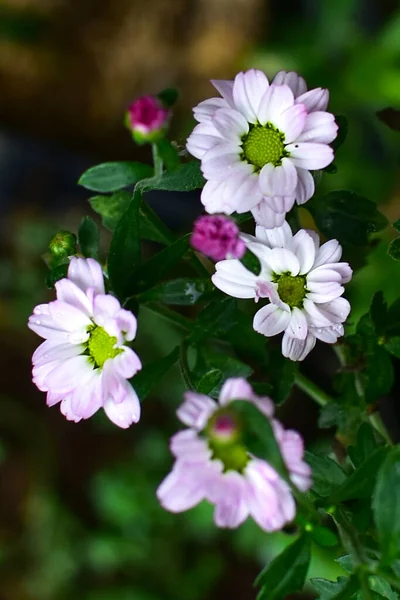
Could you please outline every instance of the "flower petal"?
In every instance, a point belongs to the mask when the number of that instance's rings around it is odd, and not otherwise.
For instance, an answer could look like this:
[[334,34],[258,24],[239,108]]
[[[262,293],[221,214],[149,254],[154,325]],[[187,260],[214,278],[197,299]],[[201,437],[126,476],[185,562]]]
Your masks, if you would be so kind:
[[216,272],[211,278],[214,285],[223,292],[237,298],[255,298],[256,290],[256,275],[252,273],[244,267],[240,261],[235,259],[219,261],[216,265]]
[[337,137],[338,126],[333,115],[327,112],[317,111],[307,115],[302,132],[297,137],[296,142],[315,142],[329,144]]
[[248,122],[253,123],[257,123],[257,114],[261,100],[269,86],[268,80],[265,74],[259,70],[251,69],[244,73],[239,73],[235,78],[233,88],[233,97],[237,110],[245,117]]
[[351,308],[350,304],[345,298],[339,297],[328,303],[321,303],[318,307],[327,317],[332,323],[336,324],[344,322],[347,318],[350,312]]
[[315,184],[314,179],[310,172],[302,168],[297,167],[297,173],[298,177],[297,186],[295,192],[295,196],[297,204],[301,205],[308,201],[313,195],[315,190]]
[[200,123],[206,122],[210,120],[214,115],[217,110],[221,108],[228,108],[227,102],[222,98],[217,97],[215,98],[211,98],[201,102],[195,107],[193,109],[194,118]]
[[299,274],[302,275],[309,272],[313,265],[315,258],[315,247],[313,239],[306,231],[302,229],[297,232],[288,246],[291,251],[295,254],[299,261],[300,265],[300,269]]
[[217,407],[216,402],[206,395],[189,391],[185,393],[185,400],[178,409],[176,414],[182,423],[199,431],[204,428],[212,414],[216,411]]
[[231,141],[240,145],[242,136],[248,133],[249,129],[248,123],[241,113],[236,110],[227,108],[225,109],[219,109],[215,114],[212,120],[212,122],[216,129],[225,140]]
[[258,112],[258,120],[262,126],[268,123],[270,123],[275,126],[276,121],[286,109],[290,108],[294,103],[294,98],[292,90],[286,85],[271,85],[267,90],[261,100]]
[[282,226],[285,220],[286,212],[279,213],[275,212],[267,203],[263,198],[251,211],[253,216],[257,224],[262,226],[268,229],[271,228],[276,228]]
[[290,159],[296,167],[314,170],[323,169],[333,161],[334,157],[334,152],[328,145],[324,144],[308,142],[297,142],[294,144],[289,144],[286,148],[290,155]]
[[137,423],[140,418],[141,409],[139,400],[137,395],[130,383],[124,379],[115,377],[114,383],[118,382],[118,388],[108,386],[108,390],[109,394],[104,403],[104,410],[108,418],[116,425],[124,429],[128,428],[133,423]]
[[277,247],[280,248],[287,246],[292,238],[292,232],[290,226],[287,221],[284,221],[283,225],[279,227],[268,229],[259,225],[256,226],[256,237],[271,248]]
[[89,317],[92,315],[92,303],[83,291],[69,279],[65,278],[56,282],[55,285],[57,295],[57,299],[73,306],[85,314]]
[[306,286],[310,290],[307,294],[307,298],[319,304],[320,303],[326,303],[331,301],[341,296],[344,292],[344,288],[340,285],[334,282],[324,283],[319,282],[317,283],[311,282]]
[[284,158],[281,165],[275,167],[275,166],[270,163],[266,164],[261,170],[259,177],[259,184],[261,192],[265,196],[289,196],[293,194],[297,184],[297,171],[293,163],[288,158]]
[[231,108],[235,108],[233,97],[233,88],[234,80],[211,80],[212,85],[214,86]]
[[283,311],[281,308],[273,304],[269,304],[261,308],[254,316],[253,325],[254,330],[268,337],[271,337],[280,333],[285,330],[291,320],[291,316],[290,312]]
[[310,331],[305,339],[301,339],[295,338],[290,335],[288,331],[286,331],[282,339],[282,352],[283,356],[292,360],[293,361],[300,361],[304,360],[314,347],[316,342],[316,338]]
[[290,211],[294,204],[295,200],[295,195],[290,195],[288,196],[265,196],[264,199],[266,203],[272,210],[278,214],[285,214]]
[[208,473],[206,469],[201,470],[197,468],[195,472],[190,471],[187,466],[177,461],[171,473],[166,477],[158,488],[156,494],[162,506],[167,510],[174,513],[183,512],[195,506],[205,498],[206,488],[206,484],[208,477]]
[[292,251],[286,248],[273,248],[269,254],[269,265],[271,269],[274,273],[279,274],[289,272],[293,276],[298,276],[300,269],[300,264],[298,259]]
[[296,98],[296,103],[301,103],[305,105],[309,114],[315,111],[325,111],[328,105],[329,99],[329,91],[326,89],[320,88],[316,88],[302,94]]
[[296,104],[285,110],[275,121],[275,125],[285,136],[285,144],[289,144],[298,138],[303,131],[305,126],[307,114],[305,106],[301,104]]
[[113,368],[116,374],[125,379],[129,379],[135,375],[142,367],[141,361],[135,352],[130,348],[126,346],[123,346],[123,351],[116,356],[115,358],[111,359],[113,364]]
[[208,446],[207,441],[202,437],[200,437],[196,431],[192,429],[185,429],[172,436],[170,440],[170,449],[173,455],[180,460],[181,463],[200,465],[201,464],[206,465],[211,458],[212,452]]
[[271,84],[280,85],[288,85],[296,98],[307,91],[307,86],[305,80],[300,76],[296,73],[292,71],[291,72],[280,71],[276,75]]
[[68,278],[80,288],[85,294],[89,288],[93,288],[98,293],[104,293],[104,279],[102,269],[99,263],[95,260],[91,258],[84,259],[82,258],[72,257],[68,269]]
[[247,483],[242,475],[234,471],[228,471],[222,476],[220,485],[213,486],[212,493],[207,494],[208,499],[215,504],[214,520],[217,527],[231,528],[235,528],[245,521],[249,514],[247,503]]
[[242,171],[252,172],[252,167],[246,163],[240,161],[240,147],[231,142],[225,142],[212,147],[204,156],[201,165],[201,169],[205,178],[220,181],[233,174],[235,170]]
[[93,366],[87,356],[79,355],[68,359],[62,362],[58,362],[54,368],[48,373],[44,379],[44,384],[50,390],[57,393],[67,393],[79,386],[84,386],[91,377],[92,376]]
[[337,240],[332,239],[328,241],[321,245],[316,255],[315,263],[313,264],[314,268],[329,263],[335,263],[339,261],[341,257],[342,253],[342,248]]
[[292,308],[290,321],[287,327],[288,334],[293,337],[302,340],[306,338],[308,331],[308,327],[306,317],[303,311],[296,307]]

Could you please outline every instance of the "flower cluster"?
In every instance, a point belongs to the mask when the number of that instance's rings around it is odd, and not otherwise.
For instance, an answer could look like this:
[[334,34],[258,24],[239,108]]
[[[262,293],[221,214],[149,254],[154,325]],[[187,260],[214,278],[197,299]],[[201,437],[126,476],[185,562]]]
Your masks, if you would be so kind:
[[350,311],[350,303],[341,297],[344,291],[343,284],[351,280],[352,271],[348,263],[340,262],[342,248],[336,240],[331,240],[319,246],[319,237],[315,232],[302,229],[293,236],[290,226],[285,222],[282,227],[267,230],[259,225],[256,229],[256,237],[243,235],[248,248],[260,260],[261,270],[257,276],[250,271],[238,260],[224,260],[216,264],[216,272],[212,278],[214,285],[226,293],[237,298],[253,298],[257,302],[264,297],[270,301],[255,314],[253,325],[255,330],[268,337],[284,332],[282,343],[282,354],[294,361],[302,361],[313,348],[317,339],[333,344],[344,333],[343,324]]
[[172,471],[158,488],[157,495],[162,505],[168,510],[174,512],[186,511],[205,499],[215,505],[214,521],[218,527],[236,528],[251,516],[264,531],[274,531],[280,529],[295,517],[295,504],[290,487],[278,474],[270,464],[249,454],[241,439],[240,421],[229,405],[235,399],[246,400],[252,403],[270,420],[292,483],[300,490],[305,491],[311,486],[311,469],[303,460],[304,449],[302,439],[295,431],[285,430],[281,424],[273,418],[274,408],[270,398],[256,396],[248,383],[242,378],[231,378],[226,381],[221,390],[218,403],[207,396],[192,392],[186,392],[184,402],[177,412],[179,418],[189,428],[179,432],[172,437],[170,447],[176,460]]
[[201,102],[194,110],[194,116],[199,123],[187,140],[187,148],[192,155],[200,159],[203,175],[207,181],[200,198],[208,213],[243,213],[251,210],[257,223],[269,228],[280,226],[295,202],[302,204],[311,198],[314,192],[314,181],[310,170],[323,169],[333,161],[334,153],[329,145],[336,137],[338,128],[332,114],[326,112],[329,96],[328,91],[320,88],[307,91],[306,81],[294,72],[279,72],[270,84],[263,71],[253,70],[238,74],[233,81],[220,80],[211,82],[223,98],[214,98]]

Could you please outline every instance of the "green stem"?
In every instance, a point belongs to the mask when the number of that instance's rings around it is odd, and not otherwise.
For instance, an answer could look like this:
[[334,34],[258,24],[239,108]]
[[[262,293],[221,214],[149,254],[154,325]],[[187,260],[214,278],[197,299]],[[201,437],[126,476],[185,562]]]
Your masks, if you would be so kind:
[[195,387],[193,384],[187,359],[187,343],[184,339],[180,345],[179,360],[179,365],[182,377],[185,383],[186,387],[190,390],[195,391]]
[[360,583],[361,593],[363,600],[372,600],[373,597],[369,586],[368,575],[364,570],[360,570],[358,574]]
[[158,147],[157,144],[152,144],[152,151],[154,167],[154,176],[157,177],[161,177],[161,176],[163,172],[163,161],[159,153]]
[[295,380],[295,385],[300,389],[306,393],[315,401],[322,407],[333,401],[333,399],[316,385],[316,384],[300,373],[297,373]]
[[370,423],[380,435],[381,435],[388,445],[393,445],[393,442],[389,433],[385,425],[379,412],[375,412],[369,416],[369,421]]

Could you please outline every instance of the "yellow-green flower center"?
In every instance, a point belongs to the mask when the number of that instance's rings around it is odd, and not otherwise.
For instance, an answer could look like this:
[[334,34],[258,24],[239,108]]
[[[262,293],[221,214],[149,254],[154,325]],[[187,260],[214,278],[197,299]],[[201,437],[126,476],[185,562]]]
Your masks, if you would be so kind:
[[282,274],[277,277],[278,288],[278,292],[280,299],[291,307],[295,307],[302,308],[303,302],[306,292],[306,280],[305,276],[294,276],[287,274]]
[[289,155],[284,146],[284,134],[274,127],[269,122],[266,126],[257,125],[251,126],[249,133],[243,138],[243,155],[246,161],[260,169],[267,164],[271,163],[275,166],[279,165],[284,157]]
[[117,338],[108,334],[105,329],[99,326],[93,325],[89,330],[91,334],[87,343],[88,352],[96,367],[101,368],[107,360],[115,357],[122,352],[122,350],[114,347],[117,342]]
[[247,449],[241,442],[241,436],[240,425],[236,416],[230,411],[226,409],[221,409],[215,413],[210,419],[207,425],[206,432],[208,439],[208,445],[212,452],[212,458],[220,460],[224,466],[224,472],[231,470],[242,473],[249,460],[249,455]]

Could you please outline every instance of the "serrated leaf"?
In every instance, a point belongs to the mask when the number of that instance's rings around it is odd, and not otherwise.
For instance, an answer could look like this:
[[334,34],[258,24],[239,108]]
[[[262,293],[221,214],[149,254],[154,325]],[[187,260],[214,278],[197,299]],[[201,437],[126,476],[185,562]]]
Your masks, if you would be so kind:
[[321,497],[327,497],[339,486],[345,482],[346,476],[338,464],[334,461],[327,457],[318,456],[306,451],[305,454],[305,459],[312,469],[312,477],[313,483],[312,490]]
[[354,566],[354,562],[353,558],[351,554],[346,554],[334,560],[341,566],[341,568],[349,573],[353,572]]
[[380,598],[384,598],[388,600],[398,600],[398,595],[393,590],[389,584],[384,578],[376,576],[369,576],[369,588],[378,594]]
[[272,560],[268,566],[260,573],[255,582],[256,586],[261,586],[261,590],[257,596],[257,600],[281,600],[287,597],[288,595],[301,590],[304,585],[308,570],[311,556],[310,551],[310,541],[308,535],[303,535]]
[[373,430],[369,423],[362,423],[357,433],[356,446],[348,446],[348,454],[353,464],[356,468],[362,465],[377,448],[377,444]]
[[122,302],[129,294],[125,294],[126,282],[129,275],[135,268],[139,268],[141,260],[140,230],[139,221],[139,209],[141,198],[141,194],[135,191],[128,208],[119,222],[112,239],[108,259],[108,270],[111,286]]
[[382,555],[382,562],[388,565],[392,561],[400,557],[400,447],[394,447],[387,455],[378,473],[374,494],[373,507],[375,522],[377,527]]
[[125,297],[132,296],[144,292],[158,283],[162,280],[172,267],[178,263],[189,249],[189,244],[190,234],[187,234],[162,250],[153,256],[144,263],[135,269],[131,269],[129,275],[125,275],[124,290]]
[[381,230],[387,226],[388,222],[385,216],[379,212],[374,202],[355,193],[347,191],[333,191],[321,197],[315,197],[308,202],[306,206],[313,217],[320,231],[329,238],[336,238],[342,243],[353,245],[368,245],[368,235]]
[[162,378],[173,365],[177,362],[179,355],[179,348],[177,347],[168,355],[144,366],[130,381],[141,402],[146,399],[152,388],[159,383]]
[[153,170],[151,166],[137,162],[107,162],[90,168],[79,179],[78,184],[92,191],[101,192],[113,192],[134,184],[145,178],[151,177]]
[[194,305],[201,300],[205,300],[212,290],[210,280],[202,279],[180,278],[164,282],[139,295],[138,299],[142,302],[151,301],[157,301],[166,304],[188,306]]
[[393,259],[399,262],[400,258],[400,238],[395,238],[397,239],[392,240],[388,248],[388,255]]
[[374,295],[371,302],[370,311],[370,317],[373,324],[376,335],[378,336],[382,335],[385,330],[387,321],[387,314],[388,308],[382,292],[378,290]]
[[122,216],[126,211],[129,205],[132,195],[130,192],[124,191],[119,191],[110,196],[95,196],[89,199],[90,204],[93,210],[101,216],[103,225],[111,231],[114,231],[118,224]]
[[69,263],[58,265],[58,266],[52,269],[47,273],[45,282],[47,287],[50,289],[54,288],[56,282],[62,279],[67,277],[68,270],[69,266]]
[[141,182],[136,186],[142,191],[156,190],[175,191],[190,191],[202,188],[205,184],[205,180],[200,169],[200,163],[196,161],[192,161],[181,165],[177,170],[170,172],[166,172],[160,177],[155,177]]
[[309,581],[319,595],[318,600],[349,600],[352,598],[359,588],[358,578],[353,575],[350,577],[338,577],[337,581],[331,581],[321,578],[314,578]]
[[90,217],[86,216],[82,220],[79,226],[78,233],[78,242],[82,253],[85,257],[90,258],[97,258],[98,254],[100,238],[99,230],[97,225]]

